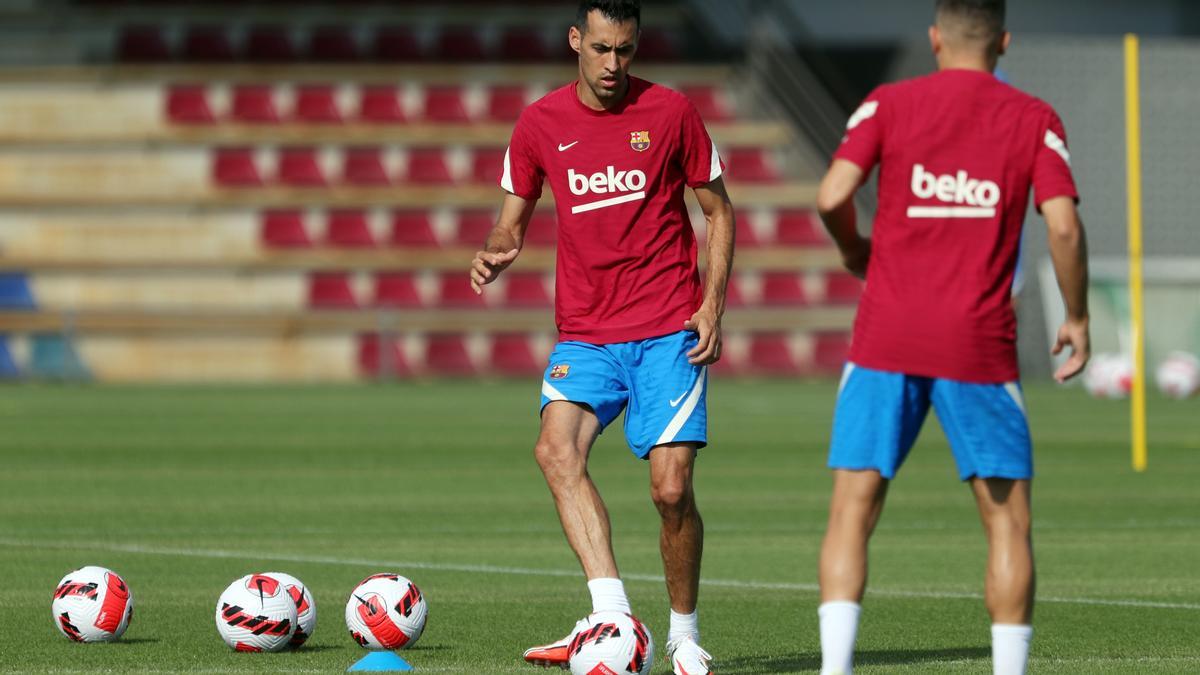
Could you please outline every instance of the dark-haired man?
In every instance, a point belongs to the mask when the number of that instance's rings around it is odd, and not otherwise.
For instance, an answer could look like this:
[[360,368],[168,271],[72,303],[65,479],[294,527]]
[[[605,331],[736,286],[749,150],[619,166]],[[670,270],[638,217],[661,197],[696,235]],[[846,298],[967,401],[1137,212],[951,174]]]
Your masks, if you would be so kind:
[[[541,431],[534,452],[555,501],[563,530],[587,577],[594,610],[631,611],[613,554],[607,510],[587,471],[587,457],[598,434],[624,410],[624,434],[634,455],[649,461],[652,498],[662,518],[660,545],[672,612],[666,650],[675,673],[709,674],[711,657],[700,647],[696,605],[704,528],[693,497],[692,476],[697,450],[706,444],[706,366],[719,359],[726,286],[733,255],[733,210],[722,181],[723,165],[695,107],[677,92],[628,75],[640,32],[640,3],[636,0],[583,0],[568,41],[578,54],[579,79],[530,105],[516,123],[499,182],[506,193],[498,221],[472,265],[470,278],[478,293],[518,257],[530,217],[545,181],[554,193],[559,225],[556,279],[556,318],[560,341],[551,356],[541,387]],[[684,187],[691,187],[707,220],[708,274],[703,288],[697,271],[697,244],[684,203]],[[566,667],[568,639],[527,650],[523,658],[536,665]]]
[[[818,207],[850,270],[868,280],[855,323],[850,357],[839,390],[828,463],[835,475],[828,527],[820,559],[822,673],[849,675],[866,577],[868,540],[880,516],[887,490],[932,405],[949,440],[961,477],[972,489],[989,543],[985,601],[991,617],[994,672],[999,675],[1023,674],[1028,656],[1034,595],[1030,502],[1032,453],[1017,365],[1015,320],[1009,299],[1029,190],[1048,225],[1050,250],[1069,318],[1059,329],[1055,354],[1070,346],[1071,356],[1054,374],[1061,382],[1079,373],[1089,357],[1086,253],[1063,125],[1050,105],[999,82],[991,73],[1009,44],[1003,0],[937,0],[936,22],[929,33],[938,73],[876,89],[850,119],[845,138],[819,190]],[[879,165],[879,207],[870,240],[858,234],[853,196],[875,164]]]

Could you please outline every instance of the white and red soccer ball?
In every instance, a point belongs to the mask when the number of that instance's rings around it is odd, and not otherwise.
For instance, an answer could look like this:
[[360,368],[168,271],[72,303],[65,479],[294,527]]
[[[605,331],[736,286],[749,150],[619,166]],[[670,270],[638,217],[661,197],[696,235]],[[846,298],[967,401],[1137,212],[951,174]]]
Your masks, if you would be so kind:
[[1160,392],[1171,398],[1184,399],[1194,395],[1200,387],[1200,359],[1193,355],[1182,351],[1171,352],[1160,364],[1156,372],[1156,381]]
[[355,588],[347,602],[345,616],[347,628],[355,642],[366,649],[375,650],[396,650],[411,647],[420,637],[424,629],[428,612],[428,607],[420,590],[408,579],[398,574],[384,573],[368,577]]
[[132,616],[134,602],[129,588],[120,576],[107,568],[95,566],[87,566],[68,573],[56,587],[52,602],[52,612],[56,627],[68,639],[78,642],[110,642],[118,639],[126,631]]
[[297,604],[286,590],[284,581],[270,574],[254,574],[245,576],[233,582],[221,595],[216,605],[215,620],[218,631],[224,641],[236,651],[253,652],[278,652],[288,647],[296,631],[298,617]]
[[315,601],[308,587],[296,577],[286,573],[269,572],[265,574],[275,579],[282,583],[284,590],[296,605],[297,611],[296,630],[288,645],[292,648],[299,648],[313,635],[317,620],[317,609]]
[[1134,369],[1132,361],[1129,357],[1123,355],[1111,353],[1102,353],[1094,356],[1091,360],[1083,377],[1083,384],[1086,390],[1093,396],[1098,398],[1121,399],[1128,396],[1132,388]]
[[654,644],[650,632],[638,619],[627,613],[616,611],[605,611],[591,614],[572,636],[568,648],[570,672],[574,675],[648,675],[652,667],[654,655]]

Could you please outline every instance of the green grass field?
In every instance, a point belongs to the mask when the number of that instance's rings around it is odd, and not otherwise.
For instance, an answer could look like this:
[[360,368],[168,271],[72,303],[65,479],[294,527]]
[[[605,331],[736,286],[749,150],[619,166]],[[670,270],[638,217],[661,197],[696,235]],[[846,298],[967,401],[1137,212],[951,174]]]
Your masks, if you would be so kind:
[[[431,619],[418,645],[404,654],[421,672],[472,673],[537,672],[519,660],[525,646],[558,638],[589,610],[586,590],[530,451],[537,427],[535,383],[457,383],[335,388],[135,388],[11,386],[0,389],[0,671],[340,672],[365,653],[349,639],[341,616],[349,590],[368,573],[394,570],[417,580],[431,605]],[[1200,431],[1198,403],[1152,399],[1150,471],[1140,476],[1129,471],[1126,405],[1089,400],[1079,391],[1038,387],[1028,392],[1037,449],[1035,504],[1039,586],[1032,673],[1200,673]],[[830,485],[823,458],[834,394],[833,382],[715,382],[711,395],[712,444],[699,460],[698,494],[707,529],[700,617],[704,640],[722,673],[815,672],[819,665],[815,563]],[[944,438],[932,420],[896,485],[872,550],[872,579],[859,640],[858,673],[990,673],[988,620],[980,598],[985,547],[969,493],[956,479]],[[617,553],[635,609],[663,646],[668,615],[646,467],[627,454],[618,428],[602,437],[592,457],[593,472],[612,513]],[[241,574],[283,570],[301,577],[315,591],[320,618],[314,638],[298,654],[238,654],[225,647],[214,629],[213,608],[221,589]],[[85,563],[112,567],[126,577],[138,605],[124,640],[112,645],[75,645],[56,633],[49,608],[54,583],[66,572]],[[655,673],[669,672],[660,654]]]

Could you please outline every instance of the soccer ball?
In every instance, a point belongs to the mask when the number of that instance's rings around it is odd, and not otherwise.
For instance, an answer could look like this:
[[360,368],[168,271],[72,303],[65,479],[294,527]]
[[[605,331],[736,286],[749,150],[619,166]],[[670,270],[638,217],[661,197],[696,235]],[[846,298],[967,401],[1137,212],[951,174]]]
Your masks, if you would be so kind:
[[1093,396],[1099,398],[1121,399],[1129,395],[1132,387],[1133,373],[1133,365],[1131,360],[1125,356],[1111,353],[1103,353],[1095,356],[1091,361],[1084,375],[1083,382],[1085,388]]
[[368,577],[355,588],[347,603],[345,615],[346,625],[354,640],[362,647],[372,650],[397,650],[412,646],[421,636],[427,619],[428,607],[420,590],[408,579],[397,574],[383,573]]
[[1187,398],[1195,394],[1200,387],[1200,359],[1193,355],[1182,351],[1177,351],[1170,354],[1162,361],[1156,372],[1156,379],[1159,390],[1165,395],[1172,398],[1181,399]]
[[317,608],[313,597],[308,587],[295,577],[285,573],[269,572],[265,574],[275,579],[282,583],[285,591],[292,599],[296,606],[297,612],[296,630],[289,644],[290,648],[297,648],[303,645],[314,632],[317,619]]
[[618,611],[604,611],[591,614],[583,627],[578,628],[572,636],[568,649],[570,670],[573,675],[648,675],[652,667],[654,655],[653,639],[648,629],[634,616]]
[[128,587],[120,576],[111,570],[96,566],[86,566],[67,574],[56,587],[52,602],[52,612],[55,623],[60,632],[69,639],[78,642],[110,642],[119,639],[127,628],[132,616],[134,602]]
[[277,652],[288,646],[296,630],[298,614],[296,603],[285,589],[283,581],[269,574],[255,574],[245,576],[233,582],[221,595],[216,605],[215,620],[218,631],[224,641],[236,651],[255,652]]

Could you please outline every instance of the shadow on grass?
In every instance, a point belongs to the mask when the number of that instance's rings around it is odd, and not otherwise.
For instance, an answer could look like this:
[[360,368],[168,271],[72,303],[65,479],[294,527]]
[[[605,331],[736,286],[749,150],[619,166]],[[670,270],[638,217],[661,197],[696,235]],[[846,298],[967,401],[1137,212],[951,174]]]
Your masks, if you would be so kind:
[[[991,650],[987,647],[961,648],[859,651],[855,653],[855,665],[903,665],[933,662],[980,659],[990,657]],[[821,666],[821,658],[819,654],[792,654],[794,655],[750,657],[718,660],[717,665],[722,673],[794,673],[819,671]]]

